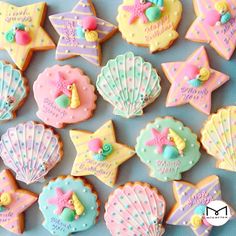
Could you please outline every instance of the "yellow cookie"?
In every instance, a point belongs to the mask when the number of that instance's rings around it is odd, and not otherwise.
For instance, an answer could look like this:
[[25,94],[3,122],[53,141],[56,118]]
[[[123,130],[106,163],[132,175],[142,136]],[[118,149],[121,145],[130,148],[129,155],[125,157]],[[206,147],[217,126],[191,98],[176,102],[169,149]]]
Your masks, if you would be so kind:
[[72,168],[71,174],[74,176],[79,176],[94,175],[100,180],[107,185],[112,187],[115,183],[118,169],[118,166],[130,158],[135,154],[135,151],[131,148],[123,144],[118,143],[115,137],[115,133],[112,121],[108,121],[94,133],[91,133],[86,131],[82,131],[70,130],[70,136],[74,144],[77,151],[77,155]]
[[174,41],[178,38],[178,33],[175,31],[180,21],[182,14],[182,3],[178,0],[123,0],[123,3],[119,6],[117,20],[119,25],[119,29],[122,34],[123,38],[127,39],[127,42],[138,46],[149,47],[151,53],[169,48]]
[[54,48],[55,46],[53,42],[41,26],[43,23],[46,10],[46,3],[42,2],[20,7],[15,6],[10,4],[6,2],[0,2],[0,27],[1,31],[0,36],[0,49],[4,50],[4,49],[8,52],[12,59],[19,69],[24,70],[26,69],[30,61],[33,51],[38,50],[45,50]]

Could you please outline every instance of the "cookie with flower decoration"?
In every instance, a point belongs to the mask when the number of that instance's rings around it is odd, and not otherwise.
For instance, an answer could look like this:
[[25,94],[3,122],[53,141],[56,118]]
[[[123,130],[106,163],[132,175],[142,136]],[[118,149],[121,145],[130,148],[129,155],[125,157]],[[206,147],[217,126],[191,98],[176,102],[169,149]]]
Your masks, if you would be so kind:
[[88,119],[92,116],[94,111],[96,107],[96,101],[97,97],[95,93],[95,89],[93,85],[92,85],[88,76],[86,76],[82,70],[78,68],[73,68],[68,65],[62,66],[56,65],[52,67],[45,69],[38,77],[33,86],[34,97],[38,106],[37,116],[46,124],[57,128],[62,128],[66,124],[71,124],[81,122]]
[[168,181],[177,180],[181,179],[181,173],[185,172],[191,169],[199,160],[201,155],[199,150],[200,146],[197,137],[189,128],[185,126],[180,122],[171,117],[166,117],[162,118],[158,118],[153,122],[148,124],[141,132],[137,139],[136,150],[137,155],[140,157],[141,161],[145,163],[150,169],[150,176],[155,178],[161,181]]
[[63,236],[78,232],[87,230],[96,224],[100,209],[100,203],[96,192],[93,188],[85,179],[77,177],[76,178],[68,175],[69,176],[60,176],[55,179],[51,180],[43,189],[39,196],[39,208],[43,215],[44,219],[43,226],[53,235],[59,235]]
[[135,45],[144,47],[148,47],[151,53],[163,50],[169,48],[172,44],[178,37],[178,33],[176,30],[181,19],[182,15],[182,6],[181,1],[177,0],[173,1],[174,0],[123,0],[122,4],[119,6],[117,19],[118,23],[118,27],[123,37],[127,42]]

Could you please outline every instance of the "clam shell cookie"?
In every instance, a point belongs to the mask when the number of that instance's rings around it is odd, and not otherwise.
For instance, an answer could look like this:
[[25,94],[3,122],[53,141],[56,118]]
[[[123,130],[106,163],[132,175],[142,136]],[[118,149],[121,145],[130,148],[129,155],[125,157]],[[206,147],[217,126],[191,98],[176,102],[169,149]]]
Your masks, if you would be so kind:
[[123,37],[127,42],[135,45],[144,47],[148,47],[151,53],[152,53],[166,49],[170,47],[174,41],[178,38],[178,34],[176,30],[181,19],[182,13],[182,6],[181,1],[177,0],[173,1],[174,0],[123,0],[122,4],[119,6],[117,19],[118,23],[118,27]]
[[185,126],[180,122],[171,117],[165,117],[163,118],[157,118],[154,122],[147,125],[145,129],[143,129],[137,139],[136,150],[137,155],[140,157],[141,161],[145,163],[150,169],[150,176],[155,178],[161,181],[168,181],[177,180],[181,179],[181,173],[190,170],[199,160],[201,155],[199,151],[200,145],[198,142],[197,137],[189,128]]
[[27,121],[29,122],[18,124],[17,126],[10,128],[2,135],[0,143],[0,155],[5,165],[16,173],[16,179],[26,183],[27,184],[31,184],[37,182],[41,182],[51,169],[61,160],[63,153],[62,144],[58,135],[54,133],[52,129],[44,127],[44,124],[36,123],[32,121]]
[[36,102],[38,106],[37,116],[45,123],[56,128],[62,128],[66,124],[71,124],[81,122],[88,119],[93,115],[93,111],[96,107],[96,99],[95,90],[94,86],[90,83],[90,79],[78,68],[73,68],[68,65],[63,66],[55,65],[54,67],[48,68],[39,75],[33,86],[34,95]]
[[123,235],[127,236],[140,235],[160,236],[164,234],[164,228],[162,224],[165,213],[166,203],[164,198],[157,189],[153,187],[146,183],[138,182],[133,183],[129,182],[124,185],[119,187],[112,193],[111,193],[105,206],[105,211],[104,218],[108,229],[109,229],[112,236]]
[[114,109],[113,113],[126,118],[130,118],[135,116],[139,116],[143,114],[143,109],[154,101],[159,95],[161,91],[160,78],[156,71],[149,62],[145,62],[141,57],[135,56],[131,51],[122,55],[117,56],[116,58],[108,61],[107,65],[102,68],[101,72],[98,76],[96,84],[98,90],[104,99],[113,105]]
[[0,61],[0,75],[1,73],[0,82],[0,122],[6,121],[15,118],[16,114],[16,110],[23,104],[28,94],[29,90],[26,79],[23,76],[21,72],[12,65],[6,62],[2,61]]
[[230,106],[225,108],[220,109],[216,114],[211,115],[205,123],[201,131],[201,142],[204,148],[206,149],[207,153],[214,157],[216,160],[216,167],[222,169],[236,172],[236,155],[235,151],[236,139],[236,106]]
[[44,219],[43,226],[53,235],[59,235],[63,236],[82,231],[87,230],[96,224],[100,209],[100,203],[97,194],[91,185],[86,182],[85,179],[79,177],[75,178],[71,176],[60,176],[55,179],[51,180],[43,189],[39,196],[39,208],[43,215]]

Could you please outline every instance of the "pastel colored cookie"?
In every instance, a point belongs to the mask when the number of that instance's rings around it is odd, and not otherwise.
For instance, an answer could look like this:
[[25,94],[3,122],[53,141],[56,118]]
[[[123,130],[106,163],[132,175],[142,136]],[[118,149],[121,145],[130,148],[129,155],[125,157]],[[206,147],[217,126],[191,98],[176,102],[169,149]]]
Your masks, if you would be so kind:
[[68,65],[63,66],[55,65],[54,67],[48,68],[41,73],[38,77],[33,86],[34,96],[38,106],[38,110],[37,115],[42,121],[48,125],[58,128],[62,128],[66,124],[71,124],[81,122],[88,119],[92,116],[93,111],[96,107],[96,99],[95,90],[94,86],[90,83],[90,79],[78,68],[73,68]]
[[141,161],[145,163],[151,170],[150,175],[151,176],[161,181],[168,181],[177,180],[181,179],[181,173],[189,170],[199,161],[201,153],[199,152],[200,146],[198,142],[197,137],[189,128],[185,126],[180,122],[171,117],[166,117],[162,118],[157,118],[153,123],[149,123],[141,132],[137,139],[136,150],[137,155],[140,157]]
[[119,115],[123,117],[128,118],[135,116],[139,116],[143,114],[143,108],[147,106],[154,101],[159,95],[161,91],[160,78],[156,71],[149,62],[145,62],[141,57],[134,56],[133,52],[129,52],[122,55],[117,56],[116,58],[108,61],[107,65],[102,68],[101,72],[98,76],[96,84],[98,90],[104,99],[110,103],[115,107],[113,112],[115,115]]
[[[208,204],[213,202],[217,200],[222,201],[221,190],[220,184],[218,176],[212,175],[202,180],[196,185],[187,182],[181,181],[173,181],[173,190],[175,198],[177,202],[173,207],[170,212],[165,223],[175,225],[187,226],[191,228],[196,236],[209,236],[213,226],[208,222],[208,217],[206,213],[206,209]],[[229,209],[227,216],[232,219],[235,215],[234,211],[231,207],[226,204]]]
[[56,60],[64,60],[72,57],[79,56],[83,57],[86,60],[96,65],[100,65],[102,56],[101,51],[101,44],[110,38],[117,30],[116,26],[100,18],[96,17],[96,12],[91,0],[80,0],[74,8],[69,12],[62,13],[50,16],[49,18],[52,24],[57,32],[60,36],[60,38],[57,46],[56,55]]
[[216,114],[211,115],[205,123],[201,131],[201,143],[208,153],[216,159],[216,167],[222,169],[236,172],[236,160],[235,149],[236,127],[236,106],[228,106],[230,107],[220,109]]
[[236,0],[193,0],[194,7],[197,17],[186,34],[186,38],[196,42],[200,42],[209,43],[218,53],[220,55],[227,60],[231,58],[235,50],[236,44]]
[[165,213],[166,204],[165,200],[158,190],[146,183],[137,182],[133,183],[128,182],[124,185],[117,188],[109,197],[107,202],[105,206],[105,214],[104,216],[106,224],[112,236],[120,235],[131,236],[136,235],[140,235],[161,236],[165,232],[164,228],[162,224]]
[[37,196],[35,193],[19,188],[13,176],[9,170],[2,170],[0,173],[0,184],[1,188],[0,199],[0,226],[9,231],[15,234],[22,234],[24,231],[24,211],[28,209],[33,203],[37,201]]
[[36,123],[32,121],[27,121],[29,122],[18,124],[17,126],[10,128],[2,135],[0,143],[0,155],[5,165],[16,173],[16,179],[26,183],[27,184],[31,184],[37,182],[41,182],[48,173],[61,159],[63,154],[62,145],[63,145],[60,140],[59,135],[55,134],[52,129],[44,127],[44,124]]
[[55,179],[50,181],[43,189],[39,196],[39,208],[42,213],[44,217],[43,225],[52,235],[56,235],[65,236],[70,234],[87,230],[96,224],[100,209],[100,203],[97,194],[91,185],[87,183],[84,179],[80,178],[75,178],[71,176],[60,176]]
[[55,46],[53,42],[45,31],[42,27],[45,17],[47,5],[45,2],[40,2],[29,5],[18,7],[4,1],[0,1],[0,27],[1,31],[0,38],[0,49],[4,49],[7,51],[14,62],[20,70],[25,70],[30,62],[33,52],[37,50],[46,50],[53,49]]
[[151,53],[159,51],[164,50],[170,47],[174,41],[178,38],[178,34],[176,30],[181,19],[182,13],[182,6],[181,1],[177,0],[173,1],[174,0],[123,0],[123,3],[119,6],[117,19],[118,23],[118,27],[123,37],[127,42],[135,45],[144,47],[148,47]]
[[26,79],[25,79],[20,71],[10,64],[7,63],[3,61],[0,61],[0,75],[1,73],[0,82],[0,121],[6,121],[15,118],[16,114],[16,110],[23,104],[28,94],[29,90]]
[[167,78],[171,83],[171,87],[168,94],[166,104],[167,107],[171,107],[183,105],[188,103],[200,111],[206,114],[210,114],[211,108],[211,93],[220,87],[229,80],[229,76],[213,69],[210,67],[207,53],[204,47],[200,47],[185,61],[180,61],[167,63],[163,63],[162,66],[164,72]]
[[71,130],[70,135],[72,141],[76,149],[77,153],[72,169],[71,174],[74,176],[79,176],[94,175],[101,181],[107,185],[113,187],[115,183],[119,165],[132,157],[135,153],[133,149],[123,144],[121,144],[116,141],[115,132],[112,121],[108,121],[101,127],[97,131],[93,133],[87,131]]

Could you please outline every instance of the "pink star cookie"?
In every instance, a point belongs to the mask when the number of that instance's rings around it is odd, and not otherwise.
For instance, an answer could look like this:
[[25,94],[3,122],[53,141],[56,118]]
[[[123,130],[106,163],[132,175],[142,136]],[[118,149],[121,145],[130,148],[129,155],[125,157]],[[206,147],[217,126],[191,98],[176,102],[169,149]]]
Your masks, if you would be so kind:
[[171,82],[171,87],[169,91],[166,103],[166,107],[171,107],[178,106],[189,103],[194,107],[200,111],[206,114],[210,114],[211,108],[211,95],[213,91],[217,89],[229,80],[229,76],[213,69],[210,67],[208,58],[207,53],[204,47],[200,47],[197,51],[192,54],[186,61],[182,62],[177,62],[165,63],[161,65],[167,78]]

